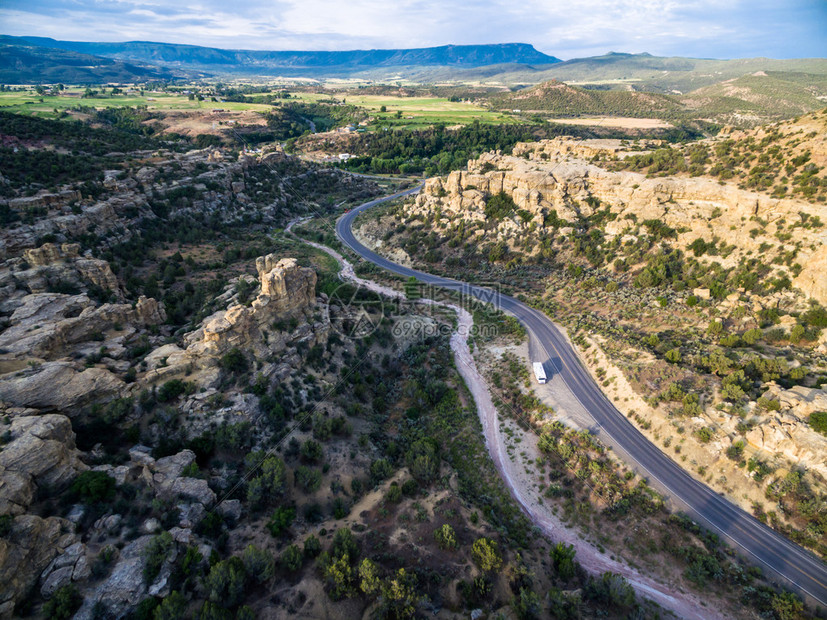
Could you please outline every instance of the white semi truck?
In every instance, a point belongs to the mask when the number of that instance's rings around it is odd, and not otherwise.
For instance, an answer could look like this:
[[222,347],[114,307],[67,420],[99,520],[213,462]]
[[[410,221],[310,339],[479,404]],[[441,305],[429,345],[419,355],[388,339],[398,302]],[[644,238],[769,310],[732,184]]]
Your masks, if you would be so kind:
[[537,380],[541,384],[545,384],[547,381],[547,377],[544,368],[543,364],[539,362],[533,362],[533,370]]

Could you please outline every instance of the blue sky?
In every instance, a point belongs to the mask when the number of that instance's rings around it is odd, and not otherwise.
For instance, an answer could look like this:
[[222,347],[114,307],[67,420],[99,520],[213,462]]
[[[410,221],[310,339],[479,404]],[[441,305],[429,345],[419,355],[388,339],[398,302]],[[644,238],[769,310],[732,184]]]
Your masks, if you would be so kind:
[[827,0],[311,0],[0,0],[0,33],[45,36],[61,39],[95,41],[153,40],[230,48],[267,49],[355,49],[508,42],[528,42],[545,52],[565,59],[614,51],[720,58],[763,56],[781,58],[815,56],[827,57]]

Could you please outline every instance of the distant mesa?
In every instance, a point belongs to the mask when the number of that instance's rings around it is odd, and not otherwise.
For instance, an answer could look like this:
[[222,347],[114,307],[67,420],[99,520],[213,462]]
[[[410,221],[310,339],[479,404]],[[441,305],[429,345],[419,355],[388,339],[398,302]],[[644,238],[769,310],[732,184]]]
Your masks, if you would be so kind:
[[448,45],[427,48],[332,51],[229,50],[191,45],[137,41],[119,43],[62,41],[41,37],[21,37],[1,36],[0,41],[3,51],[0,68],[9,68],[10,61],[6,57],[11,53],[10,46],[30,50],[57,50],[87,57],[95,57],[131,63],[147,63],[184,69],[188,68],[251,74],[294,74],[333,75],[355,71],[389,67],[433,66],[470,68],[502,64],[522,64],[549,65],[561,62],[558,58],[541,53],[530,44],[514,43],[475,45]]

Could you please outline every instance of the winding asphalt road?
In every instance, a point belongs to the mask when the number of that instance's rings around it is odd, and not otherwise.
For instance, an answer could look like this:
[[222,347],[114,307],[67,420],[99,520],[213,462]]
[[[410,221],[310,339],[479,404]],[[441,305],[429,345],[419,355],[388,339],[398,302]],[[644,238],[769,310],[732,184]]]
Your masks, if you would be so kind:
[[766,574],[777,582],[798,592],[811,604],[827,609],[827,565],[814,555],[773,530],[692,477],[638,431],[602,392],[580,361],[575,351],[552,321],[542,313],[511,297],[490,289],[422,272],[394,263],[362,245],[354,236],[352,226],[359,213],[387,201],[417,193],[422,185],[387,197],[367,202],[341,216],[336,224],[336,232],[341,241],[362,258],[403,277],[414,277],[425,284],[442,287],[490,303],[518,319],[532,335],[545,353],[544,364],[547,372],[559,373],[571,391],[596,422],[596,434],[617,452],[676,507],[710,530],[718,533],[746,558],[764,569]]

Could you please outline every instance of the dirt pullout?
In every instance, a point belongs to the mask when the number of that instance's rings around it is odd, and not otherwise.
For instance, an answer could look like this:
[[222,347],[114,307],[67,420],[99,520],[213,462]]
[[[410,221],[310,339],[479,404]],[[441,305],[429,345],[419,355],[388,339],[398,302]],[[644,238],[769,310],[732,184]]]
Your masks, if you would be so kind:
[[[499,419],[487,384],[479,372],[467,341],[467,334],[471,333],[473,319],[470,313],[456,305],[420,299],[418,303],[437,305],[452,310],[457,314],[458,324],[450,340],[457,368],[475,400],[487,446],[496,467],[512,495],[530,519],[548,538],[574,546],[581,565],[591,573],[613,572],[624,576],[641,596],[648,598],[685,619],[710,620],[724,617],[705,607],[699,599],[687,593],[675,592],[669,587],[641,574],[636,570],[615,560],[580,538],[578,532],[565,526],[547,507],[540,504],[531,482],[519,460],[512,461],[506,454],[504,435],[501,431]],[[404,297],[404,293],[357,276],[352,265],[341,254],[330,248],[310,241],[302,240],[309,245],[327,253],[343,265],[339,276],[372,291],[394,298]],[[541,457],[534,435],[527,435],[523,448],[532,460]],[[296,221],[290,223],[285,230],[289,230]]]
[[553,123],[573,125],[596,126],[612,127],[626,129],[647,129],[670,128],[674,125],[660,119],[650,118],[610,117],[588,117],[586,118],[548,118],[547,120]]

